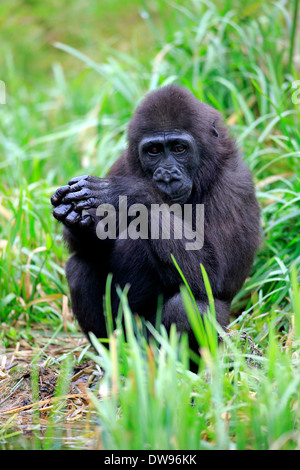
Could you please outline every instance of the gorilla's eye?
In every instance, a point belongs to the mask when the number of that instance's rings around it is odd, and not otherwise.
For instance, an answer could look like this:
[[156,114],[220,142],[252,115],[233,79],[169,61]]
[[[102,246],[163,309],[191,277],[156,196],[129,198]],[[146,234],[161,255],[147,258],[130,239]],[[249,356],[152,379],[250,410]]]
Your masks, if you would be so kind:
[[154,146],[149,147],[148,150],[148,154],[152,156],[158,155],[161,151],[161,150],[160,146],[152,145]]
[[173,152],[178,153],[178,154],[183,153],[186,149],[186,147],[184,145],[180,144],[176,145],[173,148]]

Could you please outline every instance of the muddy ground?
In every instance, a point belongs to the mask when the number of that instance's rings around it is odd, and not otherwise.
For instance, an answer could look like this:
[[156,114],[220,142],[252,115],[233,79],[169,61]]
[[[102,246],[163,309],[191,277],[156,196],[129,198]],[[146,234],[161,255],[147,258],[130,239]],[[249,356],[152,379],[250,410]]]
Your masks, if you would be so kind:
[[[19,448],[57,448],[58,438],[60,448],[102,448],[101,437],[101,427],[96,413],[90,401],[89,390],[97,393],[103,372],[93,361],[81,360],[82,351],[88,346],[87,341],[83,337],[73,338],[65,334],[50,341],[44,333],[35,336],[34,347],[24,340],[19,341],[14,347],[8,348],[0,347],[0,449]],[[71,379],[68,384],[63,398],[56,397],[56,388],[63,358],[68,355],[74,364],[71,370]],[[33,398],[33,387],[38,384],[38,397]]]

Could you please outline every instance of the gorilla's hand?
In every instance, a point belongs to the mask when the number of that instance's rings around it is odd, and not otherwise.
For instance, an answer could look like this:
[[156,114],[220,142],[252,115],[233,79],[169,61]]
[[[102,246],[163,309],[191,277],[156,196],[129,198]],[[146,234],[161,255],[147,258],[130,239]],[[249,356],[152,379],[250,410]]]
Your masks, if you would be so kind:
[[103,179],[96,177],[85,175],[83,176],[75,177],[70,180],[67,185],[61,187],[55,192],[51,198],[51,203],[55,208],[53,212],[54,217],[68,226],[78,225],[84,227],[89,227],[95,220],[96,208],[102,203],[107,202],[109,190],[109,179]]

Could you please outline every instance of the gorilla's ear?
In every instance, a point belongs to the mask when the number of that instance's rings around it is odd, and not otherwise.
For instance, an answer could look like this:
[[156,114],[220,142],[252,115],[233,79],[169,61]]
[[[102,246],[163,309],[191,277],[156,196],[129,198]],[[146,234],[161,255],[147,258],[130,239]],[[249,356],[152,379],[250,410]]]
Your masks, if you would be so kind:
[[213,121],[212,124],[212,130],[213,134],[217,137],[219,136],[219,134],[215,124],[215,121]]

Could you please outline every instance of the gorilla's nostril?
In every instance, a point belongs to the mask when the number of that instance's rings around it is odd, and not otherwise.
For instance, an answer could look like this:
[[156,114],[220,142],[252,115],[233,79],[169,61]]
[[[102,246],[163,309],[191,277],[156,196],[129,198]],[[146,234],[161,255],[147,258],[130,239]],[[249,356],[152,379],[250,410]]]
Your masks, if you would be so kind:
[[162,168],[158,168],[155,172],[153,176],[154,180],[158,182],[170,183],[172,181],[181,179],[181,172],[175,167],[173,167],[173,168],[169,170]]
[[162,179],[162,170],[163,169],[159,168],[154,172],[153,177],[155,181],[161,181]]
[[167,180],[169,177],[169,171],[166,170],[162,168],[158,168],[155,172],[153,176],[155,181],[160,181],[167,182]]
[[182,174],[180,170],[178,168],[174,167],[173,167],[171,171],[172,179],[179,180],[182,178]]

